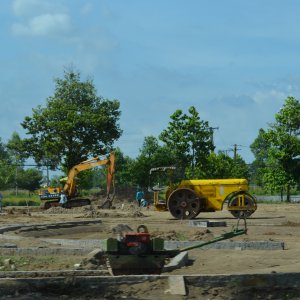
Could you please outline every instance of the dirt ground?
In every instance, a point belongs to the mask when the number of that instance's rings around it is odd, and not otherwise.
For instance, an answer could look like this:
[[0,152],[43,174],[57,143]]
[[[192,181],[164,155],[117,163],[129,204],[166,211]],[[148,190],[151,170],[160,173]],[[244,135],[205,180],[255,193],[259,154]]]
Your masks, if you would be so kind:
[[[208,240],[232,229],[238,221],[226,210],[212,213],[201,213],[196,220],[203,220],[226,221],[227,227],[194,228],[190,226],[187,220],[176,220],[167,212],[157,212],[152,209],[138,208],[132,203],[124,202],[118,202],[113,210],[99,210],[96,205],[68,210],[60,208],[52,208],[47,211],[43,211],[38,208],[6,208],[0,216],[0,226],[18,224],[34,224],[55,223],[68,221],[101,220],[101,223],[65,228],[53,228],[46,230],[18,230],[0,234],[0,245],[11,242],[19,247],[58,247],[40,238],[85,240],[102,239],[116,236],[115,228],[119,224],[126,225],[135,230],[137,226],[142,224],[146,225],[152,235],[162,237],[167,240]],[[258,204],[258,210],[247,220],[248,234],[233,238],[232,241],[279,241],[285,243],[285,250],[260,250],[218,249],[202,250],[197,249],[189,251],[190,262],[187,266],[164,274],[179,275],[214,274],[245,274],[287,272],[300,272],[300,204]],[[78,263],[81,257],[69,257],[67,262],[64,258],[51,259],[36,263],[26,262],[17,266],[17,270],[31,270],[35,268],[42,270],[57,270],[74,268],[74,263]],[[210,299],[224,299],[217,297],[217,292],[215,297]],[[11,259],[18,261],[17,257]]]

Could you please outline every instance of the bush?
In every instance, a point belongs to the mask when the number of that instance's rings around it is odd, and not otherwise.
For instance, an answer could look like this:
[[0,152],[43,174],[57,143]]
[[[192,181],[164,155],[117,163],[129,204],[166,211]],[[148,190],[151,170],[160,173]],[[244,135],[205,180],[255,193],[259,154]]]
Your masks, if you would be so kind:
[[18,194],[16,195],[15,191],[11,190],[7,191],[5,191],[1,194],[3,194],[3,198],[2,202],[4,207],[7,206],[39,206],[40,204],[39,196],[34,194],[31,194],[27,191],[23,191],[25,190],[18,191]]

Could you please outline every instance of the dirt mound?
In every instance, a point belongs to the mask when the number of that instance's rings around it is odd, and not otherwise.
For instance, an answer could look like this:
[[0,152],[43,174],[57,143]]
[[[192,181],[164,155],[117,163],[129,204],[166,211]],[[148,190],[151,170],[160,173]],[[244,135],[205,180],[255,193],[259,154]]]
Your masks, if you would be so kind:
[[209,229],[204,229],[206,230],[197,230],[190,238],[190,240],[194,241],[199,240],[207,240],[212,239],[214,235],[212,233]]
[[133,229],[131,227],[125,224],[117,224],[116,226],[112,228],[112,232],[115,234],[123,234],[125,232],[129,232],[131,231],[132,233]]
[[70,213],[69,210],[70,209],[66,209],[61,207],[52,207],[48,209],[43,212],[45,214],[65,214]]
[[165,240],[178,240],[178,233],[174,230],[166,232],[160,231],[155,231],[151,232],[151,235],[152,237],[161,238]]
[[94,215],[98,212],[93,206],[89,205],[88,206],[76,207],[70,209],[59,207],[52,207],[48,209],[43,212],[45,214],[84,214],[89,213],[87,214]]
[[141,211],[137,210],[131,213],[127,214],[128,217],[137,218],[141,218],[146,217]]

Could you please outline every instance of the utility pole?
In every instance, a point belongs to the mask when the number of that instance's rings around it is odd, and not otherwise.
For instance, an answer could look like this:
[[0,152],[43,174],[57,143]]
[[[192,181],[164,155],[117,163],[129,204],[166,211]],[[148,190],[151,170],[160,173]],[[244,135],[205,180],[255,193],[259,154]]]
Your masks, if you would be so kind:
[[213,134],[214,136],[214,130],[218,130],[220,128],[218,127],[209,127],[211,141],[213,146],[214,144],[214,139]]
[[236,148],[239,146],[242,146],[240,145],[234,144],[233,147],[234,145],[234,150],[233,148],[234,154],[234,160],[236,160],[237,156],[237,151],[242,149]]

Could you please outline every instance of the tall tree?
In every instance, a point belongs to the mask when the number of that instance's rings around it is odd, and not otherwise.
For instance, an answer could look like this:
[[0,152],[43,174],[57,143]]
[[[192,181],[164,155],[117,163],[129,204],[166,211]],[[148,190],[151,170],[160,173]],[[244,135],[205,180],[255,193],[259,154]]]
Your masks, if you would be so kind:
[[17,179],[17,183],[19,188],[24,189],[31,191],[33,191],[39,188],[43,177],[42,172],[36,169],[32,168],[28,169],[25,169],[27,170],[22,169],[19,171]]
[[55,79],[55,94],[47,99],[46,107],[39,106],[34,109],[31,117],[27,116],[22,123],[23,128],[27,130],[27,134],[31,136],[25,140],[25,145],[27,153],[34,158],[37,163],[51,165],[56,168],[60,163],[65,170],[69,170],[74,165],[88,158],[89,156],[107,154],[112,147],[114,142],[120,137],[122,132],[118,123],[120,115],[120,105],[119,101],[105,99],[97,95],[95,87],[92,80],[80,81],[80,73],[72,70],[66,70],[63,79]]
[[249,169],[247,165],[241,156],[237,155],[235,159],[232,158],[228,155],[224,153],[220,152],[217,154],[213,152],[209,155],[205,169],[201,167],[196,167],[195,172],[196,178],[211,179],[209,178],[215,179],[238,178],[244,178],[249,179]]
[[23,142],[21,138],[17,132],[13,132],[12,136],[11,137],[8,141],[6,146],[10,157],[13,163],[17,165],[21,165],[24,164],[25,160],[27,157],[26,153],[24,150],[23,146]]
[[7,161],[9,160],[9,156],[6,145],[3,143],[1,137],[0,139],[0,161]]
[[253,182],[259,186],[263,186],[263,178],[265,173],[268,169],[267,164],[268,166],[268,150],[270,146],[270,144],[266,138],[265,134],[265,130],[261,128],[256,139],[254,141],[250,146],[250,148],[255,158],[251,165],[251,177],[252,182]]
[[9,187],[13,181],[15,177],[15,171],[14,173],[15,168],[12,164],[6,145],[2,142],[1,137],[0,140],[0,189],[5,189]]
[[136,159],[132,164],[131,167],[132,181],[134,185],[145,188],[149,185],[149,172],[151,168],[156,167],[175,165],[174,164],[176,160],[172,153],[168,147],[164,145],[160,145],[158,139],[153,136],[147,136],[144,140],[142,148],[140,149],[140,153]]
[[177,110],[170,116],[171,120],[167,128],[161,133],[159,137],[174,153],[180,167],[184,172],[189,166],[191,169],[191,176],[193,176],[195,165],[204,167],[208,156],[214,149],[213,141],[211,135],[211,130],[207,121],[201,120],[198,112],[194,106],[192,106],[188,109],[189,114],[182,113],[182,110]]
[[[287,197],[288,202],[290,199],[290,193],[291,185],[299,181],[300,177],[300,138],[299,140],[300,132],[300,102],[293,97],[288,97],[280,111],[275,116],[275,122],[271,124],[269,128],[264,135],[264,137],[269,146],[268,151],[268,157],[267,161],[268,165],[268,176],[264,177],[265,182],[268,183],[273,182],[272,187],[275,184],[281,188],[286,187]],[[277,179],[280,173],[280,180]]]
[[133,178],[132,167],[134,163],[135,160],[126,155],[122,152],[120,148],[116,148],[114,152],[115,154],[116,160],[115,165],[116,163],[115,182],[117,187],[124,186],[132,187],[133,185]]

